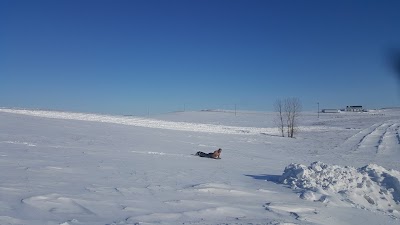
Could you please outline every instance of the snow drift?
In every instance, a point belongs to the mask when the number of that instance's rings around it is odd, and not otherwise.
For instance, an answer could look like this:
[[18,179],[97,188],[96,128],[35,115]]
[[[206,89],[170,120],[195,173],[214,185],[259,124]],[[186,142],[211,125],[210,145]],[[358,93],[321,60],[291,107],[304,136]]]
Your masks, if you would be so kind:
[[380,166],[373,164],[368,165],[357,169],[349,166],[342,167],[337,165],[328,165],[321,162],[314,162],[309,166],[292,163],[285,168],[283,175],[279,178],[279,182],[290,185],[292,189],[301,189],[300,198],[313,201],[320,201],[326,203],[332,203],[344,202],[348,202],[357,207],[370,210],[376,210],[391,214],[396,217],[400,217],[400,172],[395,170],[388,170]]

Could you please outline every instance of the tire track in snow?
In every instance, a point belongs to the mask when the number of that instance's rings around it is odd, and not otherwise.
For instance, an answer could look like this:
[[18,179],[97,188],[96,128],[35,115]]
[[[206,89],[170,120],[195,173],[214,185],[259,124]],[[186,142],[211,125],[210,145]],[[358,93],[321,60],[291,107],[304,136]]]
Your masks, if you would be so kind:
[[357,151],[359,150],[363,150],[367,149],[370,150],[374,150],[376,154],[377,153],[380,145],[382,144],[383,140],[388,128],[392,124],[384,123],[379,126],[374,129],[374,130],[363,137],[358,144],[355,150]]
[[377,149],[377,153],[381,154],[385,154],[396,153],[395,149],[399,149],[400,148],[395,146],[400,144],[400,143],[398,131],[400,125],[396,123],[394,123],[387,128],[383,134],[382,138],[380,140],[379,145]]
[[376,130],[377,128],[378,127],[382,125],[382,123],[377,123],[365,129],[364,129],[353,135],[344,141],[345,142],[339,145],[340,146],[335,147],[333,151],[337,152],[338,151],[342,151],[346,152],[351,151],[356,151],[359,145],[366,137],[367,136]]
[[396,129],[396,133],[398,144],[400,144],[400,138],[399,129],[400,125],[398,125]]
[[364,135],[354,147],[353,150],[356,151],[359,149],[362,144],[363,143],[364,143],[366,139],[368,139],[371,134],[375,132],[378,128],[382,126],[384,124],[380,124],[380,125],[376,127],[371,131]]
[[378,153],[381,151],[383,150],[381,149],[386,147],[386,142],[387,142],[386,140],[388,136],[387,134],[388,132],[388,128],[386,128],[386,129],[381,135],[379,139],[376,148],[377,146],[377,150],[376,153]]
[[364,134],[357,144],[353,146],[352,151],[355,152],[364,153],[368,152],[378,154],[384,154],[386,155],[391,154],[395,154],[397,149],[398,149],[397,145],[400,144],[399,135],[398,137],[399,124],[392,121],[387,121],[379,125],[376,124],[366,129],[370,132],[363,132]]
[[349,152],[347,151],[356,152],[361,152],[370,151],[376,154],[386,151],[386,149],[393,149],[394,147],[393,142],[395,138],[394,132],[397,136],[397,143],[400,143],[400,138],[398,135],[399,124],[392,121],[387,121],[383,123],[378,123],[360,131],[349,138],[345,142],[334,149],[336,151],[340,151]]

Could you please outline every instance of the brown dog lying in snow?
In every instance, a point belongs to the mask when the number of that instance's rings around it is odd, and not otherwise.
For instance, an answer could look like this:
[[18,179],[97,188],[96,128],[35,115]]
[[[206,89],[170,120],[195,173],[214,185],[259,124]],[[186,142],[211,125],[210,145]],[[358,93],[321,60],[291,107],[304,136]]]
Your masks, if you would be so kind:
[[200,151],[195,154],[196,155],[202,157],[212,158],[216,159],[220,159],[220,155],[222,151],[222,150],[220,147],[219,149],[211,153],[205,153]]

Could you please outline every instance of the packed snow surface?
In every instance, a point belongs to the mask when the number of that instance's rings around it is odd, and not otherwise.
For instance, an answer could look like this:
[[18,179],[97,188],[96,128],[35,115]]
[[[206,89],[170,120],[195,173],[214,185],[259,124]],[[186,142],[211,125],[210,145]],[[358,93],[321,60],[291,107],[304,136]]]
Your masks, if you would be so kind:
[[[0,108],[0,225],[99,225],[158,224],[328,224],[400,224],[399,207],[400,111],[387,109],[361,113],[320,114],[309,112],[302,113],[299,119],[299,131],[294,138],[280,137],[275,122],[276,114],[265,112],[244,112],[214,111],[178,112],[148,117],[97,115],[98,114]],[[201,158],[193,155],[198,151],[211,152],[222,147],[221,160]]]

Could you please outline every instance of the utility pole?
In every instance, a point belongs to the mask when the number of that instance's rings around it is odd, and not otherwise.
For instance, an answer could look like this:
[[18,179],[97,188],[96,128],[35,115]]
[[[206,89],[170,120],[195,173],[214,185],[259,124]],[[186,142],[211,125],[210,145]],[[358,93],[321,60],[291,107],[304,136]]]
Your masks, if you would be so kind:
[[235,105],[235,117],[236,115],[236,103]]

